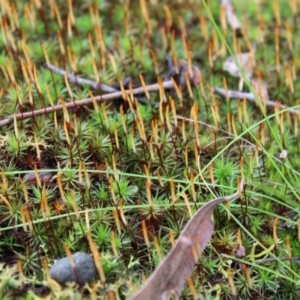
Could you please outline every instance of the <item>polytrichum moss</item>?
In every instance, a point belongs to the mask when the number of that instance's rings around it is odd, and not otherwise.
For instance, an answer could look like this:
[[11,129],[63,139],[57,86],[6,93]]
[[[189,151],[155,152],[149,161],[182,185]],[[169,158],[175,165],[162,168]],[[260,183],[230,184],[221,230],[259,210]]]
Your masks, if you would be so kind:
[[[0,128],[0,239],[0,296],[8,298],[34,298],[33,293],[39,295],[50,294],[53,298],[113,295],[125,298],[141,285],[144,275],[149,276],[160,260],[160,255],[165,256],[189,218],[185,202],[187,198],[193,211],[209,200],[232,193],[241,177],[247,183],[241,201],[217,208],[214,215],[216,231],[182,296],[192,298],[191,281],[200,298],[231,299],[233,293],[227,278],[231,276],[241,300],[266,297],[299,298],[299,260],[284,260],[299,257],[299,115],[267,108],[265,116],[259,107],[248,102],[224,99],[213,94],[210,86],[238,89],[238,79],[223,71],[222,65],[229,54],[217,29],[221,31],[231,49],[237,52],[247,50],[250,41],[256,44],[254,72],[268,83],[269,98],[290,106],[299,105],[296,75],[299,71],[297,52],[298,13],[294,1],[250,2],[245,10],[238,1],[232,1],[236,12],[243,21],[244,36],[238,37],[228,28],[224,30],[218,1],[206,1],[218,28],[213,25],[204,4],[197,1],[166,3],[169,1],[89,1],[51,1],[47,3],[5,0],[1,2],[0,69],[0,118],[4,119],[16,113],[22,113],[99,95],[98,91],[75,84],[43,68],[47,59],[54,65],[82,77],[117,87],[124,78],[131,76],[134,85],[141,86],[141,76],[146,84],[155,83],[167,74],[165,58],[170,53],[180,59],[190,60],[201,69],[201,82],[198,87],[182,94],[172,91],[150,93],[150,101],[159,105],[129,105],[123,109],[109,101],[50,113],[12,122]],[[64,255],[64,245],[72,252],[91,252],[87,235],[89,231],[98,248],[106,279],[104,283],[100,279],[86,289],[68,288],[61,290],[48,278],[47,267]],[[238,246],[238,229],[246,253],[244,258],[236,258],[235,253]],[[145,227],[149,241],[145,241]]]

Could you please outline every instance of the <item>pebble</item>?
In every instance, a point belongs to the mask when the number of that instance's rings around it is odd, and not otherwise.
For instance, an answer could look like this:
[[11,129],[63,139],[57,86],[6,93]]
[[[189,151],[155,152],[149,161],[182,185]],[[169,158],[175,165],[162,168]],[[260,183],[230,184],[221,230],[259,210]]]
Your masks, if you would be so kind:
[[86,283],[90,282],[95,278],[96,274],[96,270],[94,262],[91,256],[82,252],[78,252],[72,255],[75,267],[74,270],[72,267],[68,257],[61,258],[52,266],[50,270],[50,277],[59,283],[64,286],[69,282],[75,282],[81,286]]

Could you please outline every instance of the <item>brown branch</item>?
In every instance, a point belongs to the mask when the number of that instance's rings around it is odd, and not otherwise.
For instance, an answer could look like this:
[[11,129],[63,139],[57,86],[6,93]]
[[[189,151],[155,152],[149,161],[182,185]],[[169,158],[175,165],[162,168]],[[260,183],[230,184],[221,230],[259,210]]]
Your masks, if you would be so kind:
[[[49,64],[44,66],[51,71],[62,76],[67,76],[70,82],[89,86],[96,90],[100,90],[104,92],[113,91],[108,94],[80,100],[69,102],[62,105],[58,105],[37,110],[15,114],[4,119],[0,120],[0,127],[13,123],[14,119],[21,120],[62,110],[65,106],[68,109],[82,106],[92,104],[93,101],[100,102],[109,101],[120,98],[125,98],[126,96],[123,92],[109,86],[73,75],[69,74],[65,71]],[[136,95],[145,93],[158,91],[162,88],[167,89],[174,89],[174,80],[168,80],[163,82],[136,88],[131,90],[125,90],[124,93],[128,95]],[[256,104],[255,96],[251,93],[245,93],[236,91],[226,90],[221,88],[211,87],[212,91],[216,94],[228,99],[245,99]],[[270,100],[265,101],[266,106],[273,107],[278,107],[281,109],[286,109],[289,107]],[[289,112],[293,114],[299,114],[299,110],[290,109]]]
[[[300,260],[296,257],[287,257],[283,258],[277,257],[279,258],[268,258],[258,261],[255,262],[258,264],[264,264],[270,262],[277,262],[278,260],[283,261],[289,261],[296,262],[300,267]],[[253,265],[252,267],[254,267]]]
[[[257,104],[256,98],[254,94],[252,93],[248,93],[236,91],[228,90],[222,89],[224,88],[211,87],[212,91],[216,94],[224,98],[235,99],[245,99],[250,102]],[[279,103],[272,100],[265,100],[264,103],[262,101],[262,105],[266,105],[268,107],[280,108],[282,110],[290,108],[287,106]],[[290,114],[295,114],[299,115],[299,110],[291,109],[289,109]]]
[[[67,75],[68,79],[71,83],[75,83],[81,85],[87,85],[96,90],[100,90],[107,93],[111,93],[120,91],[115,88],[93,81],[70,74],[63,70],[57,67],[50,64],[45,64],[45,68],[63,77]],[[221,88],[212,87],[213,92],[223,97],[227,97],[230,99],[245,99],[252,103],[257,104],[255,97],[253,93],[245,93],[237,91],[226,90]],[[200,81],[201,74],[199,70],[193,65],[194,77],[190,78],[191,82],[194,87],[198,85]],[[168,66],[170,70],[167,78],[169,79],[173,77],[176,73],[174,64],[171,57],[167,56]],[[277,102],[270,100],[266,100],[264,104],[268,107],[278,107],[283,110],[288,108],[288,106],[280,104]],[[187,72],[188,67],[188,63],[180,59],[178,62],[180,69],[179,73],[183,73]],[[227,9],[232,10],[230,0],[224,0],[222,5],[226,5],[231,7]],[[295,114],[299,114],[299,110],[290,109],[290,113]],[[184,87],[185,82],[181,80],[180,85]],[[174,88],[173,84],[172,86],[166,88]],[[140,102],[145,103],[144,100]],[[144,91],[140,92],[143,93]]]
[[[112,93],[118,91],[118,90],[112,87],[93,81],[73,75],[69,74],[65,71],[61,69],[50,64],[45,64],[45,68],[61,76],[67,75],[68,79],[71,83],[76,83],[80,85],[87,85],[91,87],[96,90],[100,90],[107,93]],[[231,99],[245,99],[252,103],[256,104],[256,100],[253,93],[245,93],[237,91],[226,90],[221,88],[212,87],[213,92],[223,97],[227,97]],[[270,100],[266,100],[264,104],[268,107],[278,107],[282,110],[288,108],[288,106],[280,104],[277,102]],[[195,78],[190,78],[194,86],[198,85],[200,80],[201,74],[197,68],[193,66],[195,75],[194,73]],[[168,78],[173,77],[175,68],[170,57],[167,57],[167,59],[170,71]],[[186,72],[188,65],[185,61],[180,60],[178,63],[181,68],[181,72]],[[295,114],[299,114],[299,111],[297,110],[290,109],[290,113]],[[232,11],[231,2],[226,0],[222,5],[230,5]],[[184,85],[184,82],[180,82],[181,85]],[[173,88],[173,86],[169,88]]]
[[[108,101],[120,98],[124,98],[124,95],[122,91],[121,91],[99,96],[96,96],[92,98],[88,98],[81,100],[74,101],[66,103],[63,105],[58,105],[41,109],[12,115],[4,119],[0,120],[0,127],[13,123],[14,119],[21,120],[33,117],[50,113],[57,111],[63,110],[65,106],[67,109],[74,108],[85,105],[92,104],[94,100],[97,102],[101,102]],[[149,92],[153,92],[157,91],[162,88],[167,89],[171,89],[175,86],[172,80],[168,80],[170,81],[165,81],[161,84],[157,83],[143,87],[136,88],[131,90],[125,90],[124,93],[128,95],[132,94],[133,95],[144,93],[147,91]]]
[[53,65],[45,63],[44,67],[50,71],[63,77],[67,76],[68,79],[70,83],[72,83],[77,84],[81,86],[86,85],[94,89],[94,90],[101,91],[107,93],[113,93],[119,91],[119,90],[110,86],[97,82],[93,81],[68,73],[64,70],[57,67]]
[[[64,70],[57,67],[53,65],[47,63],[45,64],[44,65],[44,69],[45,68],[53,73],[54,73],[63,77],[67,76],[69,82],[81,86],[88,86],[97,91],[100,91],[106,93],[111,93],[118,92],[121,90],[120,89],[103,84],[102,83],[90,80],[68,73]],[[139,103],[144,105],[149,103],[148,101],[140,97],[136,97]],[[130,77],[129,77],[122,81],[125,87],[128,88],[128,81],[126,85],[125,83],[123,82],[127,80],[131,81]],[[158,106],[158,103],[152,103],[153,105]]]

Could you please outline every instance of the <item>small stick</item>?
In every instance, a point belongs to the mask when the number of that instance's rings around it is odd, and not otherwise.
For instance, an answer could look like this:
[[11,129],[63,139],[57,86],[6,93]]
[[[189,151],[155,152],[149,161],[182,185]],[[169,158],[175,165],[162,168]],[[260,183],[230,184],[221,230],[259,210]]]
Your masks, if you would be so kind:
[[[37,110],[15,114],[8,117],[4,119],[0,120],[0,127],[13,123],[14,119],[21,120],[33,117],[50,113],[57,111],[63,110],[63,107],[66,107],[67,109],[74,108],[85,105],[92,104],[94,100],[98,102],[108,101],[120,98],[123,98],[123,92],[121,91],[108,94],[80,100],[69,102],[62,105],[58,105]],[[175,86],[172,80],[167,81],[163,81],[161,85],[158,83],[130,90],[123,91],[128,95],[132,94],[134,95],[138,94],[145,93],[145,90],[149,92],[154,92],[159,90],[161,86],[166,89],[171,89]]]
[[[49,64],[46,64],[46,68],[62,76],[67,75],[70,82],[81,84],[85,84],[97,90],[107,91],[105,92],[114,91],[108,94],[80,100],[69,102],[62,105],[58,105],[37,110],[15,114],[7,117],[7,118],[0,120],[0,127],[13,123],[14,119],[21,120],[62,110],[64,106],[68,109],[85,105],[93,104],[93,99],[98,102],[109,101],[123,97],[123,93],[109,86],[66,73],[67,72]],[[254,94],[222,89],[223,88],[211,87],[212,91],[216,94],[222,97],[227,97],[231,99],[245,99],[251,102],[256,104],[255,98]],[[124,92],[129,95],[131,94],[135,95],[140,94],[147,92],[152,92],[159,91],[161,85],[157,83],[156,84],[148,85],[143,87],[139,87],[132,90],[125,90]],[[162,82],[161,86],[165,89],[174,89],[174,80],[167,80]],[[276,107],[277,103],[271,100],[266,100],[266,106],[272,107]],[[298,110],[291,109],[288,111],[292,114],[299,114]],[[280,104],[278,108],[287,110],[288,106]]]
[[[80,85],[87,85],[96,90],[99,90],[108,93],[118,92],[119,90],[110,86],[93,81],[70,74],[63,70],[50,64],[45,64],[45,68],[59,75],[64,77],[66,75],[71,83],[76,83]],[[245,99],[252,103],[256,104],[255,97],[253,93],[248,93],[230,90],[226,90],[221,88],[212,87],[213,92],[218,95],[223,97],[227,97],[231,99]],[[167,56],[166,59],[168,65],[169,71],[167,76],[167,80],[169,80],[176,75],[176,69],[170,56]],[[199,84],[201,73],[198,68],[192,65],[194,75],[190,79],[193,86],[197,86]],[[182,60],[178,60],[178,68],[179,66],[178,75],[182,78],[183,73],[187,72],[188,68],[188,63]],[[281,104],[279,105],[274,101],[270,100],[266,100],[265,103],[267,107],[275,107],[278,105],[278,107],[283,110],[289,107]],[[290,114],[299,114],[299,110],[290,109]],[[183,86],[184,82],[181,78],[179,84]],[[173,85],[168,88],[173,88]],[[223,2],[227,4],[228,5],[226,1]]]
[[57,67],[53,65],[45,63],[44,67],[50,71],[63,77],[66,75],[70,83],[72,83],[77,84],[81,86],[86,85],[94,89],[94,90],[101,91],[107,93],[109,93],[118,92],[119,90],[110,86],[97,82],[93,81],[68,73],[64,70]]
[[[44,67],[53,73],[57,74],[63,77],[67,76],[68,79],[70,83],[73,83],[82,86],[86,85],[87,86],[91,87],[92,89],[106,93],[111,93],[118,92],[121,90],[104,84],[102,84],[102,83],[86,79],[66,72],[66,71],[55,66],[47,63],[43,65],[45,66]],[[149,103],[148,101],[142,98],[138,97],[136,97],[139,103],[144,105]],[[130,82],[131,80],[130,76],[129,77],[124,80],[126,80],[127,79],[127,84],[129,79]],[[158,104],[157,103],[153,103],[153,104],[158,106]],[[124,86],[125,84],[123,80],[123,82]]]
[[[256,102],[255,95],[252,93],[248,93],[230,90],[222,89],[224,88],[211,87],[212,91],[216,94],[224,98],[228,97],[230,99],[245,99],[252,103],[256,104]],[[277,107],[277,106],[282,110],[289,108],[288,106],[281,104],[278,105],[278,103],[272,100],[265,100],[265,103],[267,107]],[[299,110],[291,109],[288,111],[292,114],[299,114]]]

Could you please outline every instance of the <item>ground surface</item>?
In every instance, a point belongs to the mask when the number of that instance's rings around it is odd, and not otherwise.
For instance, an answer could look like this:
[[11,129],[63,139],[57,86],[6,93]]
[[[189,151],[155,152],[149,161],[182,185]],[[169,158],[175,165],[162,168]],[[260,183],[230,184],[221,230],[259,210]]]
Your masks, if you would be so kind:
[[[63,109],[56,112],[14,121],[0,127],[0,294],[3,299],[34,299],[35,295],[61,299],[79,299],[83,297],[115,298],[125,299],[140,287],[144,276],[148,277],[172,246],[172,240],[177,238],[189,219],[187,200],[193,212],[209,200],[234,193],[241,179],[246,182],[245,192],[229,206],[219,206],[214,213],[215,231],[183,294],[182,299],[300,299],[299,271],[299,203],[300,171],[299,114],[248,102],[226,99],[213,93],[212,86],[238,91],[241,80],[222,68],[229,55],[254,51],[255,64],[243,66],[251,69],[247,75],[268,88],[268,98],[299,110],[299,57],[298,48],[299,22],[298,1],[248,1],[246,5],[234,0],[234,9],[243,29],[234,32],[228,23],[218,1],[176,1],[72,1],[5,1],[0,2],[1,22],[0,51],[0,118],[4,119],[13,115],[62,104]],[[186,90],[182,95],[175,91],[151,93],[150,101],[161,105],[130,105],[118,100],[66,109],[65,103],[99,95],[99,91],[72,83],[44,68],[45,61],[87,79],[118,87],[118,82],[130,75],[137,87],[141,85],[140,74],[146,84],[156,83],[168,73],[165,60],[167,54],[190,61],[201,70],[201,83],[191,91]],[[91,253],[91,239],[96,244],[105,276],[85,288],[61,288],[49,279],[47,269],[59,258],[78,251]],[[242,87],[245,92],[251,91],[247,81]],[[245,246],[245,254],[236,252]]]

